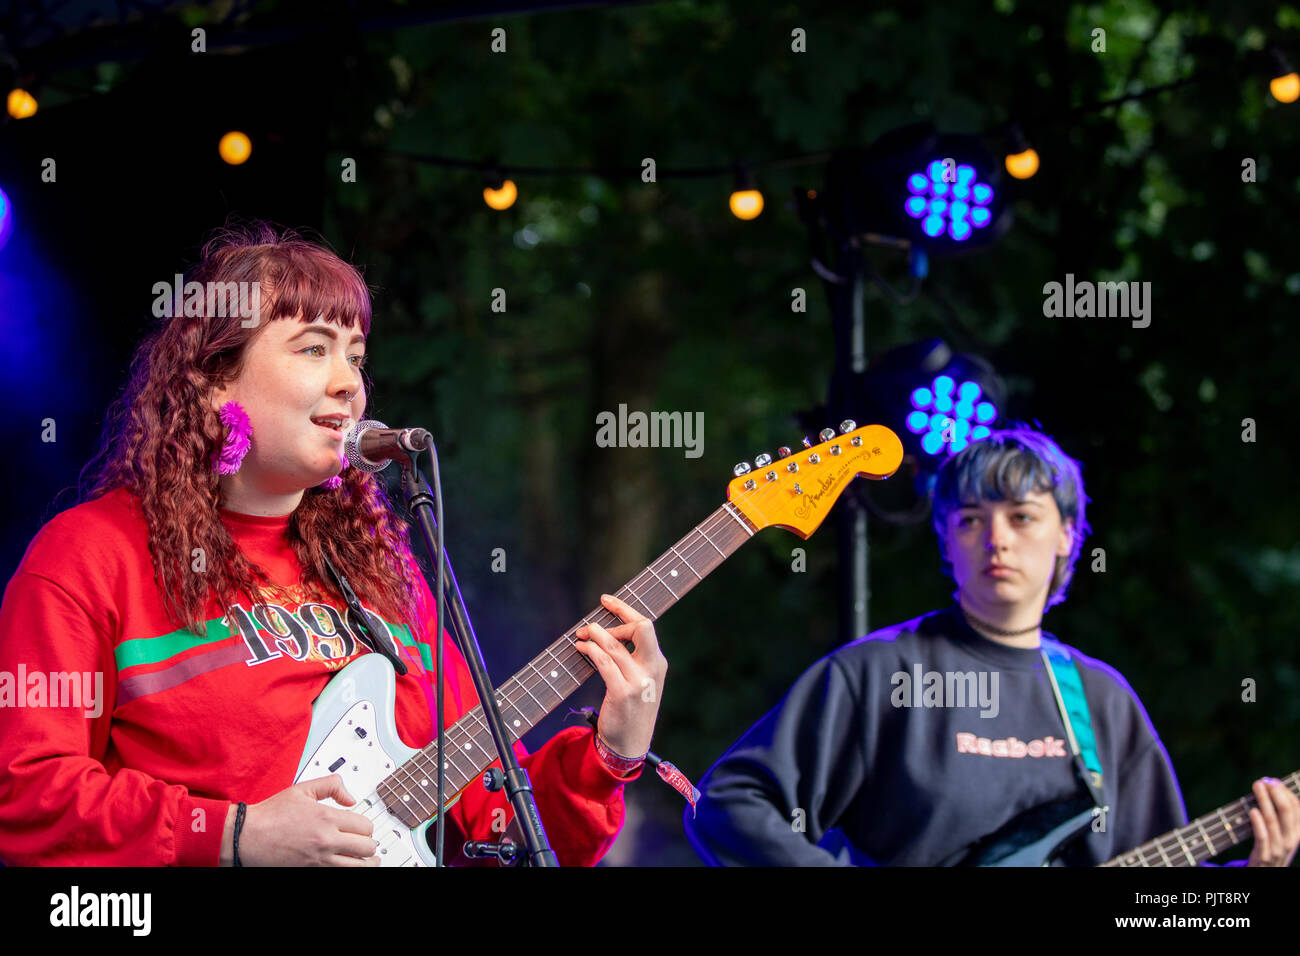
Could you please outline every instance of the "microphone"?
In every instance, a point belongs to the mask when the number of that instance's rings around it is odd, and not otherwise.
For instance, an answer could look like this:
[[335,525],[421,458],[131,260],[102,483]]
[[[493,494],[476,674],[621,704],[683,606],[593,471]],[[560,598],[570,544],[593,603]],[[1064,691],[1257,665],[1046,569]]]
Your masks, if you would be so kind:
[[347,433],[344,440],[344,452],[349,464],[365,472],[376,473],[387,467],[393,459],[410,460],[411,454],[432,447],[432,435],[423,428],[391,429],[379,421],[364,420],[354,424]]

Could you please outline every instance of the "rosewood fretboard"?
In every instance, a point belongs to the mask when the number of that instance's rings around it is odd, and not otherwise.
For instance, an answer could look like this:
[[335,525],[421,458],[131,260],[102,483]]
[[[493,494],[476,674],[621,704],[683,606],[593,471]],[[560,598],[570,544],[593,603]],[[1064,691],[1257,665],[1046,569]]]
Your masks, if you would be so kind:
[[[1191,821],[1188,825],[1174,830],[1100,865],[1130,867],[1193,867],[1252,837],[1252,828],[1248,810],[1257,806],[1256,797],[1250,795]],[[1289,790],[1300,795],[1300,770],[1280,780]]]
[[[731,504],[724,504],[614,595],[654,621],[752,536],[756,528]],[[576,630],[591,621],[609,629],[622,621],[603,607],[597,607],[495,691],[504,724],[516,739],[531,729],[597,672],[574,647]],[[436,786],[437,746],[436,739],[378,785],[377,792],[391,813],[413,828],[434,815],[437,809]],[[497,759],[497,753],[480,704],[447,729],[446,794],[455,796]]]

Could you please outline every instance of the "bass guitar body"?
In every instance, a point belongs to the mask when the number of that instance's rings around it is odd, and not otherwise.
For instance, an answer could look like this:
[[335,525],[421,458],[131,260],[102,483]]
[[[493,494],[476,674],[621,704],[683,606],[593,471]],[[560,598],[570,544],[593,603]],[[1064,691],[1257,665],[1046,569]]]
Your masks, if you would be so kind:
[[1046,804],[1025,812],[963,853],[962,857],[949,865],[989,867],[1051,866],[1067,846],[1089,829],[1098,812],[1090,798],[1085,795],[1077,799]]

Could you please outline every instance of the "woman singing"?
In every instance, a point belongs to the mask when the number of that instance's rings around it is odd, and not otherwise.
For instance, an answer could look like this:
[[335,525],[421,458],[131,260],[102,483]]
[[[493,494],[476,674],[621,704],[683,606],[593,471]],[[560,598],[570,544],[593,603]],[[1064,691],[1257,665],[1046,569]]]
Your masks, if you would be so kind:
[[[126,387],[106,418],[104,443],[87,469],[84,502],[56,516],[34,537],[0,604],[0,861],[10,865],[379,865],[388,847],[367,818],[317,801],[353,806],[366,794],[348,793],[338,775],[293,785],[311,723],[313,703],[337,671],[371,649],[353,626],[325,559],[349,579],[381,641],[389,634],[408,671],[396,679],[395,725],[404,744],[420,749],[434,736],[434,600],[412,556],[405,527],[374,476],[346,466],[342,437],[365,410],[368,395],[362,372],[371,324],[370,294],[358,271],[318,244],[260,224],[225,231],[207,244],[187,280],[205,289],[239,289],[253,312],[212,307],[214,297],[187,297],[139,345]],[[623,784],[638,775],[651,738],[666,669],[651,622],[608,595],[602,604],[625,623],[606,631],[595,624],[578,632],[578,648],[607,683],[598,732],[567,727],[530,756],[516,743],[558,859],[565,865],[594,865],[608,849],[623,825]],[[467,839],[499,839],[509,803],[474,782],[447,814],[448,857]],[[467,670],[453,643],[446,639],[446,726],[479,703]]]

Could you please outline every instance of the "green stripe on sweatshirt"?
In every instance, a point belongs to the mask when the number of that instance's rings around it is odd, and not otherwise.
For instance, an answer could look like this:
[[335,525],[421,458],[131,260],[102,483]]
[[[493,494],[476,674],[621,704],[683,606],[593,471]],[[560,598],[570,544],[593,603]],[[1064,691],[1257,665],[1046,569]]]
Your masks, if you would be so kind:
[[407,647],[417,650],[426,671],[432,672],[434,666],[431,647],[415,638],[409,624],[394,624],[386,622],[398,641]]
[[[150,638],[140,638],[124,641],[114,650],[119,675],[130,667],[161,664],[181,654],[203,646],[213,647],[239,634],[232,634],[224,616],[204,622],[205,633],[200,637],[185,629]],[[403,645],[417,650],[426,669],[433,669],[432,651],[427,644],[415,640],[409,624],[395,624],[385,621],[389,629]],[[258,630],[272,639],[280,635],[260,629]]]
[[151,638],[140,638],[124,641],[115,648],[115,657],[119,674],[130,667],[160,663],[196,647],[214,645],[231,637],[231,633],[223,617],[204,622],[205,634],[200,636],[184,629]]

